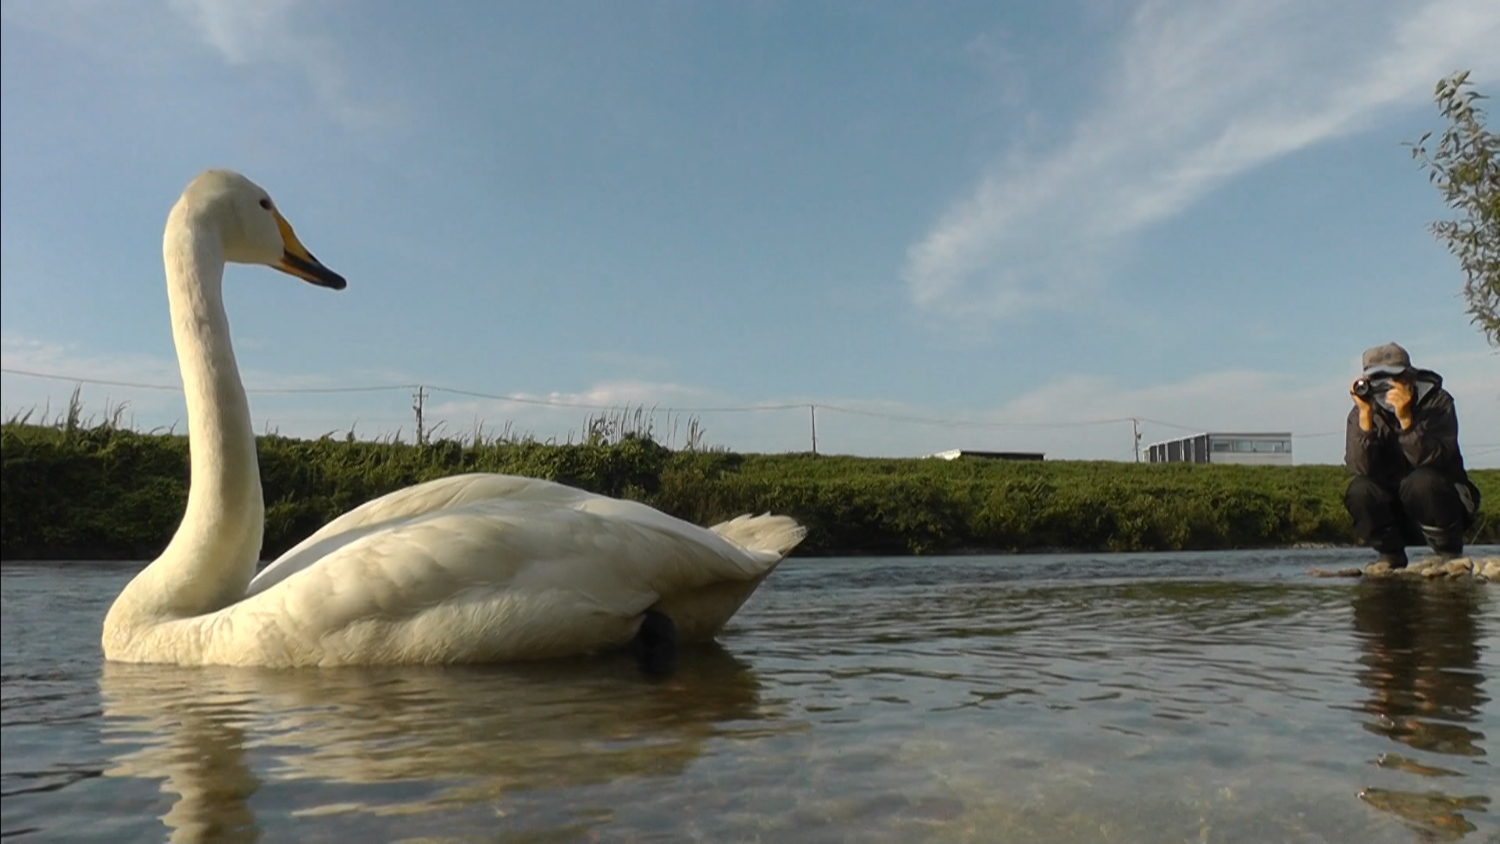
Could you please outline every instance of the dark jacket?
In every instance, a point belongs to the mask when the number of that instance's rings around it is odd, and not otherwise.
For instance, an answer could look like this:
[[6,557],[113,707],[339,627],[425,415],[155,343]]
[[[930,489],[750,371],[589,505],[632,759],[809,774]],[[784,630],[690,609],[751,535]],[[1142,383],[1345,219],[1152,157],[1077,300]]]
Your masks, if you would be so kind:
[[1458,422],[1453,398],[1442,386],[1442,376],[1429,370],[1416,370],[1416,388],[1412,411],[1413,425],[1403,432],[1394,414],[1382,397],[1374,402],[1371,432],[1360,429],[1358,407],[1352,408],[1347,419],[1345,465],[1352,474],[1369,476],[1382,486],[1394,492],[1402,480],[1415,468],[1430,467],[1455,483],[1463,483],[1473,490],[1477,504],[1477,491],[1469,481],[1458,444]]

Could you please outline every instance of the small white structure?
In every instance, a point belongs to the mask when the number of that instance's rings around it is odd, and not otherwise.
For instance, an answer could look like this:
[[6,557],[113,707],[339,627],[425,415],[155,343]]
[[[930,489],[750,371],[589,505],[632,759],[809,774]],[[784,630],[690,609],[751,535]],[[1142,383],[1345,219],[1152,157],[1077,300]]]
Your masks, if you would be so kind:
[[1044,459],[1044,452],[1036,452],[992,451],[967,449],[953,449],[932,454],[927,457],[949,460],[953,460],[963,457],[973,457],[987,459],[1031,461],[1040,461]]
[[1293,465],[1292,438],[1290,432],[1254,433],[1220,432],[1208,432],[1156,443],[1148,447],[1148,463],[1188,462],[1193,463],[1268,465]]

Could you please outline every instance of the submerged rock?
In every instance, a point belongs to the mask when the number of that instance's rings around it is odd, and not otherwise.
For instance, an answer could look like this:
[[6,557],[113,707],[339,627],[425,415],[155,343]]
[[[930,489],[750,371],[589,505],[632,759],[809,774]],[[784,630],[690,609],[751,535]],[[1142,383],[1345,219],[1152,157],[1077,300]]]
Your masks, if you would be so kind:
[[1458,841],[1478,828],[1462,813],[1466,811],[1486,812],[1491,799],[1484,796],[1453,796],[1434,791],[1425,793],[1366,787],[1358,793],[1360,799],[1376,808],[1396,815],[1413,824],[1427,838],[1442,841]]
[[1376,764],[1381,767],[1431,777],[1457,777],[1462,775],[1457,771],[1421,763],[1415,759],[1394,753],[1381,753],[1376,760]]
[[1308,569],[1308,573],[1316,577],[1359,577],[1363,575],[1364,571],[1357,567],[1350,567],[1334,570],[1329,570],[1313,567]]

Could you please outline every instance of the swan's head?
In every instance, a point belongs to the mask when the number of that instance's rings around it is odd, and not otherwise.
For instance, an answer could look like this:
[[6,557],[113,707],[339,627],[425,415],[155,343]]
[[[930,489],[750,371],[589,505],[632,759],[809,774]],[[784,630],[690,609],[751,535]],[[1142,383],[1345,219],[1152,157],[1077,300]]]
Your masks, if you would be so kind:
[[229,262],[266,265],[320,286],[342,290],[346,285],[344,278],[321,264],[303,245],[266,191],[239,173],[226,170],[209,170],[199,175],[188,185],[173,212],[187,214],[216,231],[222,239],[224,258]]

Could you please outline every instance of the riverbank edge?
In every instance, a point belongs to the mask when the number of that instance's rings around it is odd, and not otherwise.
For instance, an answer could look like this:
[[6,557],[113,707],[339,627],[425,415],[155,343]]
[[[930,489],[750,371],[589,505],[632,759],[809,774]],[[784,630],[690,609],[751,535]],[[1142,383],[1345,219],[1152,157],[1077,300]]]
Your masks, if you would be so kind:
[[[794,516],[810,529],[796,555],[805,557],[1198,551],[1357,546],[1342,498],[1349,477],[1339,465],[1245,466],[1068,461],[953,460],[670,450],[646,438],[558,445],[526,441],[471,443],[440,441],[422,445],[326,438],[311,440],[263,435],[258,444],[266,513],[264,557],[272,559],[336,516],[379,495],[429,479],[468,472],[500,472],[549,479],[603,494],[639,500],[695,524],[709,525],[744,513],[776,512]],[[0,560],[154,559],[176,529],[186,501],[189,456],[186,437],[104,427],[72,430],[12,423],[0,427]],[[1470,475],[1482,493],[1482,508],[1468,544],[1500,544],[1500,470],[1475,470]]]

